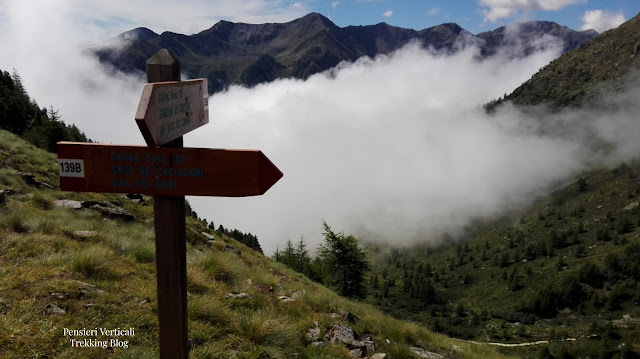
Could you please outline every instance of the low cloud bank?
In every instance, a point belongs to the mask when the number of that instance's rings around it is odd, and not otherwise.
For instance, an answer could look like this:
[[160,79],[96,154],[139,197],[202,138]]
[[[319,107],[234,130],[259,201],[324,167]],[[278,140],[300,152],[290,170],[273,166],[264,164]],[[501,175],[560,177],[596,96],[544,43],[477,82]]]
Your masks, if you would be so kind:
[[627,157],[639,150],[634,137],[640,127],[632,120],[637,108],[631,96],[616,98],[619,110],[605,114],[592,111],[574,111],[548,115],[541,109],[526,114],[508,105],[492,116],[486,115],[480,105],[511,91],[557,55],[557,48],[552,46],[527,58],[497,57],[477,62],[477,49],[470,48],[451,56],[422,49],[414,43],[391,55],[344,64],[327,73],[314,76],[306,81],[282,80],[249,89],[235,87],[211,98],[211,124],[185,137],[189,145],[237,148],[260,148],[284,173],[284,178],[263,196],[243,199],[213,198],[190,198],[191,203],[200,215],[221,224],[257,233],[264,249],[269,253],[288,239],[294,240],[303,234],[314,248],[320,239],[320,227],[323,219],[336,228],[368,238],[401,243],[417,240],[436,241],[444,231],[455,233],[474,218],[492,216],[523,205],[573,176],[595,159],[606,162],[615,160],[594,150],[587,139],[597,138],[620,144],[617,154]]
[[[267,254],[273,252],[277,246],[304,235],[312,248],[321,240],[321,221],[326,220],[333,228],[366,237],[400,243],[437,240],[445,230],[454,233],[474,218],[496,215],[525,203],[576,174],[593,159],[607,163],[638,154],[638,90],[607,100],[614,109],[606,114],[592,111],[573,111],[553,115],[525,114],[507,105],[493,116],[486,115],[480,105],[508,93],[557,56],[559,48],[551,41],[530,57],[519,59],[504,53],[484,61],[477,61],[478,48],[471,47],[449,56],[410,45],[393,54],[343,65],[305,80],[282,80],[248,89],[235,87],[210,98],[210,123],[185,136],[185,146],[260,149],[284,172],[284,177],[263,196],[246,198],[189,197],[193,209],[214,223],[256,234]],[[26,2],[3,2],[0,32],[11,35],[0,38],[1,47],[9,50],[0,59],[0,69],[11,71],[14,66],[21,74],[26,88],[42,107],[53,105],[66,123],[74,123],[92,139],[105,143],[144,144],[133,118],[145,79],[128,76],[113,76],[90,57],[80,55],[87,41],[100,30],[82,23],[72,2],[43,3],[36,15]],[[615,156],[598,152],[586,140],[596,138],[619,144]]]

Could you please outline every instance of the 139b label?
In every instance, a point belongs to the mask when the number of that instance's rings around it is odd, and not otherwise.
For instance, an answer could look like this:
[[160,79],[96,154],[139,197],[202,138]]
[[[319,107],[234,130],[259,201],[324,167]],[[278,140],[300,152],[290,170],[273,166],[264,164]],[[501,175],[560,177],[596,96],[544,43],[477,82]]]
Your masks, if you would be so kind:
[[61,177],[84,177],[84,165],[83,160],[77,159],[58,159],[58,163],[59,175]]

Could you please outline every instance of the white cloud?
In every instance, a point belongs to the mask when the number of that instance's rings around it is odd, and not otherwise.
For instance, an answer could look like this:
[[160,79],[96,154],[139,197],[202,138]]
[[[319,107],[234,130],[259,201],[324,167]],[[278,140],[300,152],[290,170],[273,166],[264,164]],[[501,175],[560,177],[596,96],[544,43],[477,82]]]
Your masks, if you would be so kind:
[[334,9],[338,7],[340,3],[338,2],[340,1],[334,1],[333,3],[332,1],[331,7]]
[[391,10],[387,10],[389,11],[384,12],[382,16],[386,18],[388,18],[392,17],[393,13]]
[[440,12],[440,8],[437,6],[435,6],[430,9],[427,14],[430,16],[435,16],[439,14]]
[[[218,224],[256,234],[267,254],[286,241],[303,235],[314,248],[320,239],[323,218],[334,228],[366,238],[383,238],[398,244],[416,238],[426,241],[439,238],[442,231],[454,232],[473,218],[490,216],[524,203],[582,168],[583,159],[594,157],[578,140],[552,135],[541,135],[536,121],[509,107],[491,118],[478,106],[512,90],[559,54],[549,50],[524,59],[503,60],[498,57],[476,62],[477,49],[469,48],[452,56],[430,52],[413,45],[390,55],[343,64],[329,74],[314,75],[307,80],[282,80],[248,89],[235,87],[210,99],[210,123],[184,136],[187,147],[246,148],[261,149],[285,175],[263,196],[243,198],[189,197],[196,213]],[[64,122],[75,124],[92,139],[108,143],[144,144],[134,119],[144,80],[130,77],[112,77],[91,59],[79,56],[84,35],[98,33],[88,20],[77,15],[83,2],[41,2],[35,12],[30,2],[18,0],[4,4],[6,22],[0,22],[0,48],[9,49],[0,58],[0,70],[18,69],[29,93],[41,107],[52,105],[61,112]],[[588,124],[606,140],[624,140],[620,155],[639,153],[638,92],[629,94],[624,112],[609,114],[579,113],[554,115],[551,122]]]
[[479,4],[483,7],[488,7],[488,10],[480,10],[486,22],[487,21],[494,22],[500,19],[511,17],[522,11],[536,10],[557,11],[567,6],[575,4],[585,3],[587,0],[479,0]]
[[282,22],[290,21],[306,14],[310,10],[307,5],[297,2],[292,5],[288,2],[269,0],[249,0],[245,1],[225,0],[203,0],[165,1],[143,0],[134,1],[124,0],[105,1],[101,0],[57,0],[53,3],[74,3],[74,15],[82,22],[106,24],[104,36],[113,37],[124,31],[140,26],[147,27],[157,32],[170,31],[186,34],[196,33],[209,28],[216,22],[222,19],[230,21],[251,23]]
[[618,26],[626,21],[624,16],[622,12],[614,13],[614,12],[599,10],[590,10],[585,12],[585,13],[581,18],[582,23],[581,30],[586,30],[593,29],[601,33],[607,30],[618,27]]

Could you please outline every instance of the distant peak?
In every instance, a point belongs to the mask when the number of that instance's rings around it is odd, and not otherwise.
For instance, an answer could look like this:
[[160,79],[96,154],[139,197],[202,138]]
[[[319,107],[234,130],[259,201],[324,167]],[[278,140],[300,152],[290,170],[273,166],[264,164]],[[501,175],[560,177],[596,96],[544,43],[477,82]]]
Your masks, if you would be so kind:
[[316,12],[312,12],[300,18],[301,19],[324,19],[328,20],[328,18],[327,18],[321,14]]
[[447,28],[457,33],[458,33],[464,29],[456,23],[444,23],[439,26],[441,26]]
[[305,21],[306,22],[319,22],[327,26],[331,26],[332,27],[336,26],[333,22],[323,15],[319,13],[315,12],[312,12],[302,17],[292,21],[293,22]]
[[136,40],[140,40],[144,41],[158,37],[159,35],[151,30],[145,27],[139,27],[134,29],[127,31],[121,34],[117,38],[118,40],[131,41]]

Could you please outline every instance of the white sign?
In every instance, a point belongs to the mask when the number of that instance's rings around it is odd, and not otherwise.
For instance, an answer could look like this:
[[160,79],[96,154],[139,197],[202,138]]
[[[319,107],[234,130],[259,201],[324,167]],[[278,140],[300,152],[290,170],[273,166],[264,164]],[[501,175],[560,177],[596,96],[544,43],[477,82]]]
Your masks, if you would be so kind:
[[139,125],[144,125],[156,146],[169,142],[209,122],[207,79],[197,79],[179,82],[170,82],[150,83],[146,84],[141,97],[135,118]]
[[81,159],[58,159],[59,177],[76,177],[83,178],[85,177],[84,170],[84,161]]

